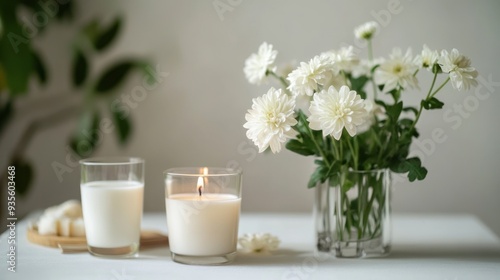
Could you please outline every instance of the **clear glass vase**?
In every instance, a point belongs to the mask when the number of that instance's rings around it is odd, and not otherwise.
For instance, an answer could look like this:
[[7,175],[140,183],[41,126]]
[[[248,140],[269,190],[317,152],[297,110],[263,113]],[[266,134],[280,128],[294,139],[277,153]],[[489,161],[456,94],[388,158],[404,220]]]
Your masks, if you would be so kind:
[[391,245],[391,207],[390,202],[391,174],[388,169],[369,171],[350,171],[340,172],[327,181],[316,186],[315,203],[314,210],[317,238],[317,250],[323,252],[332,252],[336,257],[347,258],[375,257],[387,255],[390,251]]

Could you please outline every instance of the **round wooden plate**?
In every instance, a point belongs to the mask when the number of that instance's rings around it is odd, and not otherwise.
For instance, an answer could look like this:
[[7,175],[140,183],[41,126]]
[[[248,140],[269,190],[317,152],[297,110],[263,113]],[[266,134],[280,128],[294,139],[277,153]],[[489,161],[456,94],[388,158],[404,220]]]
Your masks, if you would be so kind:
[[[33,227],[29,227],[27,231],[27,237],[30,242],[40,245],[49,247],[58,248],[59,244],[64,245],[79,245],[86,246],[86,237],[69,237],[50,235],[39,235],[37,229]],[[153,246],[168,245],[168,237],[160,232],[156,231],[143,230],[141,233],[140,243],[141,247],[149,246]]]

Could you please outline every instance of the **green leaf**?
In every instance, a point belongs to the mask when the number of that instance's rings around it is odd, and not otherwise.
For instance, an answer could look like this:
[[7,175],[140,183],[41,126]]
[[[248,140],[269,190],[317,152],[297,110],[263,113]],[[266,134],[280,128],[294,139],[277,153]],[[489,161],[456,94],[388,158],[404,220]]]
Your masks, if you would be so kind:
[[387,114],[391,120],[395,123],[398,119],[402,111],[403,106],[403,102],[401,101],[391,106],[386,106],[386,110]]
[[427,169],[424,167],[422,167],[420,159],[416,157],[413,157],[400,162],[400,163],[395,166],[391,166],[391,170],[397,173],[404,173],[408,172],[408,177],[411,183],[412,182],[416,180],[414,179],[422,180],[426,177],[427,173]]
[[37,77],[41,84],[46,84],[47,80],[47,72],[42,60],[40,56],[34,51],[32,52],[34,63],[34,67],[35,73],[37,76]]
[[58,1],[59,6],[59,10],[56,16],[57,19],[60,20],[68,19],[69,20],[73,18],[73,2],[71,1]]
[[359,76],[361,77],[355,78],[350,77],[351,85],[351,89],[355,91],[360,95],[362,99],[366,99],[366,93],[363,89],[365,85],[369,80],[368,77],[364,76]]
[[306,156],[314,155],[316,151],[312,150],[301,142],[295,139],[292,139],[287,142],[286,147],[289,150],[293,152],[301,155]]
[[144,81],[145,81],[151,86],[157,83],[158,81],[158,77],[156,72],[151,64],[147,62],[140,62],[136,64],[138,64],[142,71],[144,76]]
[[318,164],[318,166],[317,167],[311,176],[308,182],[308,188],[312,188],[316,186],[319,182],[323,183],[326,181],[327,177],[328,169],[321,160],[318,160],[314,162]]
[[110,91],[118,86],[125,78],[128,73],[132,70],[134,66],[136,66],[135,62],[131,61],[122,61],[112,66],[105,71],[99,78],[95,87],[95,91],[98,93],[103,94]]
[[394,89],[389,92],[392,96],[395,101],[395,102],[399,101],[399,100],[401,96],[401,89]]
[[[414,120],[405,118],[400,120],[399,123],[402,135],[406,134],[402,132],[407,131],[409,132],[411,136],[418,137],[419,135],[418,130],[414,127],[411,132],[409,130],[412,126],[414,122]],[[409,140],[411,141],[411,137]]]
[[100,28],[99,27],[99,23],[97,19],[93,19],[82,28],[81,32],[93,45],[92,41],[93,43],[99,35]]
[[411,127],[413,125],[414,121],[412,119],[404,118],[405,119],[401,119],[399,122],[402,127]]
[[117,17],[108,29],[103,31],[96,37],[94,42],[94,46],[96,50],[101,51],[111,44],[112,42],[116,37],[121,28],[122,22],[122,21],[121,17]]
[[75,52],[73,60],[72,77],[72,82],[75,87],[80,87],[85,81],[87,77],[88,73],[88,62],[85,56],[81,50],[77,49]]
[[405,112],[412,112],[416,115],[414,116],[418,115],[418,110],[414,107],[404,107],[403,110]]
[[432,69],[432,73],[434,74],[438,73],[442,73],[443,72],[440,65],[438,63],[434,63],[436,64],[433,64]]
[[20,158],[16,158],[10,165],[15,166],[15,181],[16,191],[20,196],[24,196],[28,191],[31,185],[34,176],[34,172],[32,167],[30,163],[24,159]]
[[73,151],[78,155],[83,158],[90,156],[94,151],[97,143],[100,139],[99,128],[100,116],[97,110],[86,110],[82,115],[79,120],[78,126],[77,130],[74,135],[70,140],[70,146]]
[[0,59],[7,83],[10,94],[15,95],[26,93],[30,76],[33,72],[34,64],[31,48],[30,38],[24,36],[23,30],[16,17],[17,13],[16,6],[16,1],[0,1],[0,19],[3,30],[3,34],[0,38]]
[[341,181],[343,182],[342,183],[341,188],[342,192],[346,193],[347,192],[354,186],[354,182],[353,181],[346,178],[345,179]]
[[1,134],[1,133],[12,116],[13,110],[12,102],[13,101],[9,100],[0,108],[0,136]]
[[444,105],[445,104],[437,99],[438,98],[433,97],[428,100],[422,100],[422,106],[427,110],[437,109],[441,109]]
[[123,112],[115,110],[111,110],[113,116],[113,120],[115,125],[117,128],[117,133],[118,139],[120,144],[125,144],[131,134],[132,128],[132,126],[130,121],[128,117],[129,116],[121,113]]
[[307,117],[305,115],[302,111],[303,110],[299,110],[297,113],[296,121],[297,119],[297,125],[293,126],[295,127],[293,128],[303,136],[308,136],[309,134],[309,130],[307,121]]
[[[322,131],[317,131],[311,130],[307,121],[307,116],[300,110],[299,110],[296,117],[297,123],[293,128],[298,132],[297,138],[303,147],[312,152],[312,154],[306,154],[309,155],[317,155],[317,156],[321,155],[321,151],[318,150],[316,143],[321,147],[323,142],[322,137]],[[296,142],[292,148],[297,148]]]

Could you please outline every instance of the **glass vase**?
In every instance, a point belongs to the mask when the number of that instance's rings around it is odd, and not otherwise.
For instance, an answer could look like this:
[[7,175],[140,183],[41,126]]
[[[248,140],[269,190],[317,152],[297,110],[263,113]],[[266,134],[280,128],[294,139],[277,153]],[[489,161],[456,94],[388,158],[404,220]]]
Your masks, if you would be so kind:
[[390,251],[391,245],[391,207],[390,202],[391,174],[388,169],[368,171],[348,171],[337,173],[324,183],[319,183],[316,187],[314,212],[316,228],[317,248],[319,252],[329,252],[340,258],[351,258],[374,257],[387,255]]

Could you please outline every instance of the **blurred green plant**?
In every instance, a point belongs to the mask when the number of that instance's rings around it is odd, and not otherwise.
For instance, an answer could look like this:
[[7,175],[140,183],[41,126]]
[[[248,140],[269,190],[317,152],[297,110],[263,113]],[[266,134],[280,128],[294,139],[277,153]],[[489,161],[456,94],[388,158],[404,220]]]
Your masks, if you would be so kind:
[[[81,157],[87,157],[96,150],[99,139],[96,135],[104,107],[112,117],[118,142],[122,145],[129,139],[133,129],[129,114],[123,114],[118,110],[113,109],[111,97],[133,71],[142,72],[146,77],[146,81],[150,84],[156,83],[156,76],[152,72],[149,63],[142,59],[126,57],[118,59],[102,67],[104,69],[94,76],[90,72],[93,61],[109,49],[121,31],[123,20],[119,15],[109,25],[105,25],[98,19],[94,19],[80,29],[74,43],[67,47],[72,49],[73,57],[71,61],[71,81],[74,91],[83,94],[83,101],[75,106],[57,110],[29,124],[11,154],[1,151],[9,157],[9,164],[16,167],[16,192],[21,195],[26,194],[34,178],[34,168],[24,153],[33,136],[41,129],[49,127],[74,115],[80,115],[74,132],[69,138],[68,143],[74,153]],[[16,99],[28,94],[30,84],[35,77],[41,85],[48,84],[50,77],[43,56],[33,44],[37,37],[54,22],[73,21],[75,9],[74,1],[64,0],[25,0],[13,1],[0,1],[0,136],[4,138],[6,126],[11,119],[14,113]],[[5,182],[5,174],[0,174],[0,182]]]

